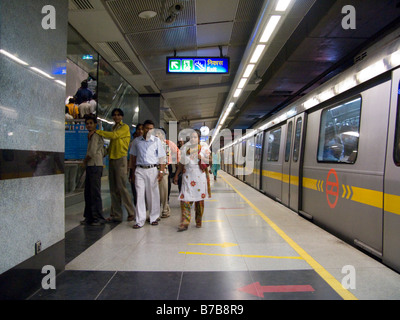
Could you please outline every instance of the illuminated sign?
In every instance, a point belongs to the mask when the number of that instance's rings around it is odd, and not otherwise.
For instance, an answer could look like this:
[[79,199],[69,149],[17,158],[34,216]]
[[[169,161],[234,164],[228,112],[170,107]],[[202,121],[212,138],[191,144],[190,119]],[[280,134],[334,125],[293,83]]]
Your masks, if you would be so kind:
[[93,58],[94,60],[93,55],[91,55],[87,54],[89,55],[85,55],[81,58],[84,60],[93,60]]
[[167,73],[197,74],[229,74],[229,58],[211,57],[181,57],[183,58],[175,57],[167,57]]
[[52,72],[53,75],[66,75],[67,73],[67,65],[65,61],[59,61],[61,62],[57,62],[53,65]]

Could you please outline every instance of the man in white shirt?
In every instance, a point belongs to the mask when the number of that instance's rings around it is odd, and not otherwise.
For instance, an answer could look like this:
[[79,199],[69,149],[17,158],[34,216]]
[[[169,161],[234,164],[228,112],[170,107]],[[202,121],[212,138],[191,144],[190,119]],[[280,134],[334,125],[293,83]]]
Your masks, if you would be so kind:
[[[146,220],[146,201],[150,214],[150,224],[154,226],[159,224],[157,220],[160,215],[160,199],[158,183],[163,179],[165,168],[166,154],[163,145],[159,138],[155,137],[152,133],[154,130],[154,123],[150,120],[144,121],[144,132],[143,136],[136,138],[133,143],[132,148],[130,153],[132,157],[131,167],[137,195],[136,216],[136,223],[132,228],[137,229],[142,228]],[[160,171],[156,168],[160,164]]]

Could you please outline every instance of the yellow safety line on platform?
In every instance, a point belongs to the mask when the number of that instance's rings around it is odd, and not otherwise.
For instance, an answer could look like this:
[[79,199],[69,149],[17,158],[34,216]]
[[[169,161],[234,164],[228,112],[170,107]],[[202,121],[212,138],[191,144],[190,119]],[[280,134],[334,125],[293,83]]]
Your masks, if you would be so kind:
[[223,177],[221,177],[230,187],[252,207],[278,234],[303,258],[325,281],[345,300],[358,300],[351,292],[344,288],[340,282],[336,279],[324,268],[313,258],[303,249],[295,242],[283,231],[271,220],[259,209],[240,192],[230,183]]

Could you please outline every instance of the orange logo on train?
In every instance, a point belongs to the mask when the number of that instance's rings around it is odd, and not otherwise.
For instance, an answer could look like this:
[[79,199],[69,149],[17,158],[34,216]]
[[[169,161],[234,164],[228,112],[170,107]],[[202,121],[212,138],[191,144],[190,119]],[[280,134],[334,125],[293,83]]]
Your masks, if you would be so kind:
[[326,184],[326,195],[328,204],[332,210],[335,208],[337,204],[339,196],[339,182],[337,172],[333,169],[331,169],[328,174]]

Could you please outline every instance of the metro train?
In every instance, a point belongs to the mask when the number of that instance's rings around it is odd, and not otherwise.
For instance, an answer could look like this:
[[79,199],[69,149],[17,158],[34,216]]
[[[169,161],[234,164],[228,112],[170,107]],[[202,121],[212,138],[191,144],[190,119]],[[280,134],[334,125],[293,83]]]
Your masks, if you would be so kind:
[[342,73],[328,81],[274,115],[274,119],[268,119],[250,134],[221,148],[221,166],[223,170],[284,205],[336,236],[372,255],[391,268],[400,273],[400,29],[362,54],[363,59]]

